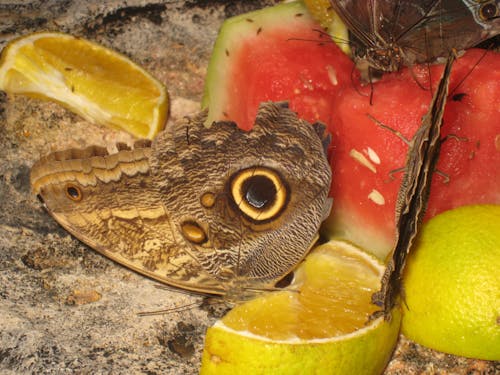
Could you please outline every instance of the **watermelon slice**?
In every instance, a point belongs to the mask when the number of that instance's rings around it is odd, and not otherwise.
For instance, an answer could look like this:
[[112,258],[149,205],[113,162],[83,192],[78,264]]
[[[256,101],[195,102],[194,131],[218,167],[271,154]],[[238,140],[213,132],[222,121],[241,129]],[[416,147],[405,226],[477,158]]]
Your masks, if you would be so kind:
[[[332,122],[328,125],[334,140],[331,162],[333,172],[331,194],[334,198],[334,204],[330,218],[323,227],[328,236],[338,236],[346,238],[384,257],[391,248],[395,232],[395,202],[403,173],[393,173],[404,166],[408,146],[395,134],[378,126],[367,115],[396,130],[409,140],[421,124],[421,118],[426,113],[431,100],[431,91],[422,87],[436,87],[444,66],[421,66],[386,75],[373,88],[373,101],[370,105],[370,88],[346,87],[332,103]],[[450,82],[450,94],[445,111],[442,136],[451,135],[442,145],[437,169],[443,175],[435,174],[432,182],[426,219],[446,210],[463,205],[489,203],[500,204],[500,54],[477,49],[469,51],[454,64]]]
[[207,124],[220,120],[231,120],[236,122],[240,128],[247,130],[252,127],[259,103],[265,101],[277,101],[288,100],[291,108],[307,121],[330,123],[331,103],[341,89],[356,80],[353,63],[322,30],[321,26],[312,19],[302,2],[291,2],[251,12],[228,19],[223,24],[215,44],[209,64],[202,107],[209,110]]
[[[203,107],[209,109],[209,122],[217,120],[233,120],[243,129],[251,129],[259,102],[288,100],[292,109],[309,122],[320,121],[326,123],[333,136],[331,161],[333,174],[331,193],[334,199],[333,211],[323,228],[324,235],[347,238],[382,258],[391,250],[394,235],[395,202],[402,174],[391,172],[404,166],[408,146],[393,133],[376,125],[367,114],[411,139],[428,107],[432,97],[429,85],[436,86],[443,67],[435,66],[430,68],[426,66],[387,75],[372,87],[361,87],[351,61],[334,43],[329,42],[301,3],[296,2],[283,4],[228,19],[222,27],[208,69]],[[451,138],[444,143],[438,167],[447,177],[435,174],[428,209],[427,218],[454,207],[467,204],[482,203],[500,204],[500,93],[500,55],[489,51],[483,59],[484,50],[471,50],[455,63],[451,79],[450,98],[444,117],[443,135],[451,134],[464,139]],[[370,105],[370,92],[374,99]]]

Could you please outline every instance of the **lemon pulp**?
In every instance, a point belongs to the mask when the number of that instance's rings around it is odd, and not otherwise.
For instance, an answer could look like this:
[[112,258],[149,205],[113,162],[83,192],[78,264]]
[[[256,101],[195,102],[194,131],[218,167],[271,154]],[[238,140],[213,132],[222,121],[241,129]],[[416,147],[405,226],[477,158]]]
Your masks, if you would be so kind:
[[125,130],[138,137],[151,139],[164,126],[167,114],[168,100],[165,87],[143,69],[124,56],[95,43],[63,33],[42,32],[28,35],[14,40],[7,45],[0,60],[0,89],[10,93],[27,95],[56,101],[90,121]]
[[292,284],[283,291],[267,293],[236,307],[207,331],[202,361],[201,374],[284,374],[288,375],[309,373],[320,374],[374,374],[381,373],[389,360],[398,338],[400,319],[400,311],[395,307],[391,322],[384,321],[382,317],[372,320],[367,319],[378,308],[370,303],[372,293],[378,290],[384,267],[375,259],[346,242],[333,240],[316,248],[297,269]]
[[328,338],[353,332],[363,327],[372,313],[378,308],[370,302],[371,296],[380,285],[381,269],[369,256],[352,253],[349,244],[332,242],[316,249],[296,272],[292,290],[266,295],[254,301],[235,307],[221,320],[225,325],[235,330],[244,331],[274,340],[285,340],[294,339],[307,340],[321,338]]

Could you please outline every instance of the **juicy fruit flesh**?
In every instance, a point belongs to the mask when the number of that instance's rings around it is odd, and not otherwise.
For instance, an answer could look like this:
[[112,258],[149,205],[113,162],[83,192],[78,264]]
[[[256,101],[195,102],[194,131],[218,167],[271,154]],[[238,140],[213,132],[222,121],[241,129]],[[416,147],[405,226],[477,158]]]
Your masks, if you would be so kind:
[[[348,245],[331,242],[316,249],[305,261],[296,272],[292,290],[268,294],[236,307],[221,320],[226,326],[238,331],[247,331],[253,334],[275,340],[297,340],[324,339],[351,333],[366,326],[369,316],[378,309],[371,303],[371,295],[380,287],[381,267],[373,259],[346,251],[343,247]],[[327,249],[334,246],[335,252]]]
[[[269,18],[258,33],[263,17],[261,13],[249,23],[244,15],[225,27],[219,38],[209,66],[204,103],[216,119],[233,119],[245,130],[252,126],[258,103],[267,100],[289,100],[291,108],[309,122],[319,120],[328,125],[332,138],[331,164],[333,173],[331,193],[334,203],[331,216],[322,231],[326,238],[342,238],[353,242],[373,253],[380,258],[385,258],[392,247],[395,234],[395,204],[402,173],[391,173],[403,167],[408,146],[394,134],[377,126],[366,114],[401,132],[407,138],[411,138],[420,124],[432,98],[427,73],[430,67],[434,87],[441,74],[439,66],[417,66],[387,76],[372,86],[361,87],[353,71],[353,63],[331,43],[313,43],[319,36],[312,31],[315,27],[309,17],[293,17],[298,12],[305,12],[296,8],[290,13],[284,7],[297,7],[291,2],[264,10]],[[444,117],[443,136],[450,133],[468,140],[449,139],[443,143],[438,169],[450,178],[440,175],[434,175],[426,219],[451,208],[467,204],[500,203],[498,188],[500,177],[495,168],[500,162],[500,144],[498,132],[498,107],[500,88],[499,54],[489,51],[483,59],[484,50],[470,50],[458,59],[453,69],[450,95]],[[307,1],[314,7],[326,4],[322,1]],[[238,35],[234,40],[229,35]],[[369,104],[372,93],[373,104]]]
[[346,27],[340,18],[335,12],[332,7],[329,0],[302,0],[311,14],[321,25],[325,30],[346,54],[350,54],[349,38],[348,31]]
[[40,33],[30,35],[14,41],[4,51],[0,73],[0,87],[8,92],[24,94],[56,101],[91,121],[121,128],[137,136],[151,138],[165,124],[167,109],[167,99],[164,87],[145,71],[124,57],[97,44],[65,34],[57,33]]
[[[404,166],[408,146],[393,133],[376,125],[367,115],[368,113],[382,123],[402,133],[407,139],[411,138],[421,123],[421,117],[427,111],[432,92],[423,88],[429,87],[428,69],[430,69],[434,88],[441,73],[442,65],[428,66],[418,66],[385,76],[373,86],[373,103],[370,105],[370,87],[358,88],[347,86],[332,104],[332,121],[329,127],[333,135],[332,182],[331,195],[335,198],[329,221],[323,228],[328,237],[335,236],[343,237],[375,252],[377,256],[384,257],[391,248],[394,236],[395,203],[403,172],[394,172]],[[437,167],[442,174],[435,174],[433,178],[426,219],[446,210],[469,204],[500,203],[499,185],[500,177],[497,166],[500,162],[498,142],[498,107],[500,88],[499,54],[482,50],[470,50],[457,60],[453,68],[450,85],[450,94],[445,111],[442,138],[449,134],[455,136],[443,142]]]
[[300,117],[311,122],[320,121],[329,123],[331,102],[340,89],[351,82],[353,73],[353,62],[331,40],[327,35],[321,32],[321,26],[313,20],[301,2],[291,2],[281,4],[232,18],[225,21],[216,42],[209,65],[202,106],[209,109],[209,123],[215,120],[231,120],[236,122],[241,129],[249,130],[253,125],[259,104],[264,101],[288,101],[291,109],[297,111]]

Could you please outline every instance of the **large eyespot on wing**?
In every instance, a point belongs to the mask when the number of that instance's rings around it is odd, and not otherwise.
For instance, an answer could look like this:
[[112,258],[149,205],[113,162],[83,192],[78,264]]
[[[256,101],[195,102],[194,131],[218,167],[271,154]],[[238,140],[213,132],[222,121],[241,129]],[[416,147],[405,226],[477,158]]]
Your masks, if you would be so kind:
[[244,218],[253,223],[260,224],[267,223],[278,218],[285,209],[290,199],[289,188],[287,184],[278,171],[264,166],[256,166],[243,169],[235,173],[230,177],[228,185],[229,190],[230,202],[234,209],[241,214]]
[[500,10],[498,6],[498,5],[493,2],[487,2],[485,3],[480,5],[479,12],[478,12],[481,19],[481,20],[486,21],[491,21],[499,17],[500,17]]

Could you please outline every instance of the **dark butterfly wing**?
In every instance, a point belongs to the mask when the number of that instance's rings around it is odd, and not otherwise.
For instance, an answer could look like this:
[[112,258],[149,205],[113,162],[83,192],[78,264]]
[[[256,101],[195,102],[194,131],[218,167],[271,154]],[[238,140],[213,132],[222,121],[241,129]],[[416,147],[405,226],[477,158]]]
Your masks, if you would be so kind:
[[452,48],[459,50],[466,49],[500,33],[499,6],[496,1],[480,2],[473,0],[430,0],[424,1],[394,0],[373,0],[367,1],[345,0],[331,0],[332,6],[346,24],[354,36],[354,53],[356,57],[366,59],[372,67],[386,71],[397,70],[400,66],[433,61],[437,58],[447,56]]
[[[419,22],[409,27],[407,31],[398,35],[396,41],[404,55],[405,65],[434,61],[438,58],[446,56],[452,49],[461,50],[472,47],[487,39],[500,33],[500,17],[487,18],[484,6],[474,1],[469,1],[447,0],[442,0],[437,2]],[[498,13],[498,6],[491,4],[496,9]]]
[[401,277],[406,261],[407,256],[418,234],[426,209],[433,173],[439,157],[440,145],[440,133],[447,96],[452,65],[455,59],[454,55],[449,55],[443,74],[428,111],[422,121],[422,125],[417,131],[410,143],[406,164],[405,171],[396,203],[396,213],[397,237],[392,253],[382,280],[381,290],[372,296],[372,301],[383,308],[383,312],[386,318],[390,317],[390,313],[401,290]]
[[400,40],[400,44],[405,54],[405,60],[411,63],[420,63],[428,61],[433,61],[444,56],[453,49],[461,50],[472,47],[487,39],[500,33],[500,18],[493,18],[489,20],[481,19],[480,13],[482,8],[478,5],[467,5],[460,1],[441,1],[432,10],[419,24],[414,27]]
[[380,51],[392,49],[394,44],[401,39],[416,25],[417,25],[427,16],[440,0],[429,0],[416,2],[407,0],[394,1],[386,0],[379,1],[375,0],[364,1],[350,0],[331,0],[332,6],[359,42],[355,46],[355,54],[360,57],[364,57],[367,51],[373,50]]

